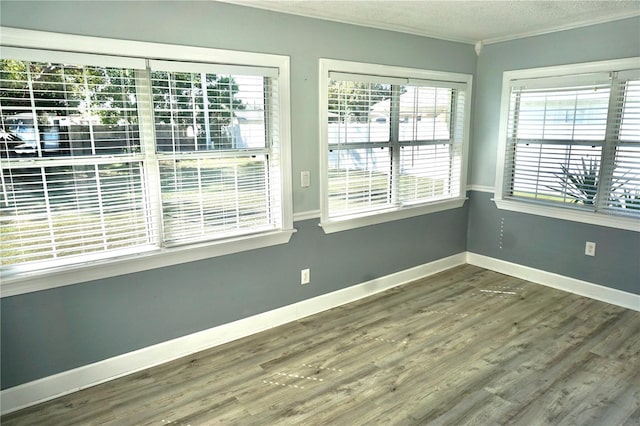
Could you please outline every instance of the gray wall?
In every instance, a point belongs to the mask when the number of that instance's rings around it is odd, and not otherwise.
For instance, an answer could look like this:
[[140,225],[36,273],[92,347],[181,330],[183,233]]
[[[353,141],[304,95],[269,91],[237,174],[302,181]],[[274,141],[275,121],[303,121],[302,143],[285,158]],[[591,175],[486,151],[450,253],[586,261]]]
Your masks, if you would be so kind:
[[[3,389],[282,306],[465,251],[468,207],[458,209],[329,235],[325,235],[314,220],[295,223],[297,231],[289,244],[123,276],[0,299],[1,385]],[[283,54],[291,56],[292,128],[294,187],[294,212],[304,212],[319,209],[318,122],[318,58],[323,57],[474,74],[476,66],[476,57],[472,46],[426,38],[309,19],[213,2],[16,2],[2,0],[0,22],[3,26],[97,36]],[[298,187],[300,170],[311,170],[312,186],[306,190]],[[299,285],[300,268],[311,269],[311,285]]]
[[[640,294],[640,233],[500,210],[490,199],[492,194],[471,192],[468,246],[469,251],[544,270],[633,293]],[[473,136],[470,176],[470,184],[493,187],[495,178],[502,75],[503,71],[640,56],[640,17],[485,46],[478,59],[475,92]],[[593,241],[597,243],[596,257],[584,256],[585,241]],[[503,249],[499,249],[500,220],[504,219]]]
[[[617,229],[567,221],[497,209],[490,193],[470,191],[468,249],[472,252],[518,264],[567,276],[640,295],[640,233]],[[584,255],[586,241],[596,242],[596,256],[592,257]]]

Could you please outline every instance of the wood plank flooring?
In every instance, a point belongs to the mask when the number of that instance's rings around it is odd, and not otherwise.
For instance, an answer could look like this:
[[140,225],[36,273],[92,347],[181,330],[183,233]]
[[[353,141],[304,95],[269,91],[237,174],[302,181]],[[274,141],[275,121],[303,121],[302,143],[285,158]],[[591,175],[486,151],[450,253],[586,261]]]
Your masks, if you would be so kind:
[[517,279],[467,264],[425,279],[255,335],[2,417],[2,425],[378,425],[599,425],[640,425],[640,313]]

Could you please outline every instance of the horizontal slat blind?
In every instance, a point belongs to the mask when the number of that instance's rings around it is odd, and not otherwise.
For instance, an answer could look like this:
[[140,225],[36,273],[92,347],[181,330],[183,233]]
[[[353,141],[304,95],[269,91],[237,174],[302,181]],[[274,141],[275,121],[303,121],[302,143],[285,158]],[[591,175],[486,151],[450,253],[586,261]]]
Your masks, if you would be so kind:
[[160,169],[164,226],[164,239],[169,245],[200,238],[213,234],[222,236],[275,227],[275,216],[279,208],[269,196],[268,161],[266,154],[252,157],[218,158],[202,158],[178,160],[160,160]]
[[[153,244],[153,233],[150,227],[143,160],[140,147],[134,69],[66,63],[34,62],[3,58],[0,62],[1,159],[2,171],[0,206],[0,254],[3,266],[56,260],[58,265],[89,254],[110,253]],[[87,59],[82,55],[66,54],[66,59]]]
[[448,144],[439,144],[437,145],[415,146],[403,146],[401,150],[399,183],[400,199],[405,205],[426,200],[443,198],[450,196],[452,186],[451,177],[452,146]]
[[640,214],[640,75],[637,80],[630,80],[622,82],[624,86],[616,102],[616,110],[621,112],[615,119],[620,122],[618,136],[619,141],[615,151],[614,163],[608,166],[612,168],[612,183],[609,191],[606,209],[615,212],[627,214]]
[[277,142],[277,119],[278,101],[276,80],[262,75],[236,75],[177,72],[152,69],[151,73],[156,141],[160,173],[164,240],[167,245],[183,244],[216,235],[220,238],[281,227],[282,220],[279,181],[272,178],[278,167]]
[[[158,152],[184,152],[214,150],[253,149],[265,149],[269,142],[266,138],[266,111],[265,95],[278,91],[273,79],[260,76],[234,76],[219,74],[189,73],[181,73],[151,70],[153,101]],[[271,110],[277,109],[277,97],[273,96]]]
[[511,196],[529,199],[534,199],[545,202],[572,203],[580,203],[584,205],[593,205],[595,200],[602,148],[598,146],[593,147],[589,145],[535,144],[516,144],[513,151],[514,171],[512,175]]
[[399,168],[399,200],[403,205],[459,196],[459,181],[461,146],[455,144],[456,138],[461,144],[463,131],[464,97],[464,90],[441,87],[427,87],[405,86],[401,89],[400,101],[399,138],[401,144]]
[[546,89],[537,90],[533,89],[513,90],[511,97],[512,113],[509,123],[509,134],[515,140],[574,140],[603,141],[605,135],[609,97],[609,87],[605,85],[594,86]]
[[42,62],[30,62],[2,59],[0,74],[0,103],[3,131],[12,134],[16,138],[6,137],[3,156],[14,157],[18,154],[23,157],[80,156],[126,154],[140,151],[134,69],[110,68]]
[[449,141],[451,136],[450,131],[452,98],[453,90],[448,88],[401,86],[399,128],[399,138],[400,142],[411,141]]
[[364,147],[362,148],[336,149],[329,152],[328,189],[329,210],[334,216],[352,214],[391,207],[391,194],[390,190],[391,174],[391,154],[389,147]]
[[590,86],[550,87],[512,89],[508,127],[508,151],[507,160],[512,173],[507,195],[553,203],[571,203],[593,207],[596,198],[602,149],[606,133],[610,91],[608,83]]
[[408,79],[396,78],[397,82],[381,80],[378,76],[364,77],[352,74],[330,73],[328,85],[327,125],[328,171],[327,189],[329,218],[335,218],[368,214],[382,209],[399,208],[458,196],[460,192],[460,173],[464,124],[464,85],[457,83],[447,86],[447,82],[438,82],[429,87],[425,81],[420,81],[420,85],[406,85]]
[[387,84],[334,80],[330,80],[328,88],[328,118],[329,122],[328,137],[328,145],[357,143],[388,142],[390,138],[391,85]]
[[[376,76],[368,77],[332,73],[328,88],[328,203],[330,216],[341,216],[373,211],[391,206],[391,150],[387,145],[391,137],[391,85],[387,82],[381,84]],[[375,144],[383,144],[376,148]]]
[[638,72],[617,73],[613,70],[607,79],[585,75],[542,78],[525,84],[521,81],[513,82],[510,98],[507,132],[504,197],[582,208],[587,210],[634,215],[640,213],[637,203],[640,199],[640,87],[639,80],[628,77]]
[[17,264],[63,258],[91,253],[113,251],[134,246],[149,244],[152,239],[146,210],[141,161],[102,163],[68,166],[50,166],[33,164],[29,167],[3,169],[2,198],[0,202],[0,227],[2,234],[0,253],[3,265]]

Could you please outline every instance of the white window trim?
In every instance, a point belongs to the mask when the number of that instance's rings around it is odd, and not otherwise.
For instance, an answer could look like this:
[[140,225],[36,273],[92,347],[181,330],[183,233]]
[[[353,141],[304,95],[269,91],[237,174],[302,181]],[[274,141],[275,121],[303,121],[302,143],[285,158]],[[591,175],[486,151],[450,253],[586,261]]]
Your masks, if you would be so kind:
[[366,215],[353,218],[342,218],[339,220],[327,221],[320,223],[323,229],[326,234],[377,224],[414,217],[446,210],[462,207],[467,199],[466,197],[459,197],[455,198],[451,198],[441,201],[425,204],[421,204],[415,207],[409,207],[401,209],[391,209],[372,212]]
[[288,56],[144,42],[82,36],[0,27],[1,38],[0,42],[3,47],[12,47],[115,56],[130,58],[147,58],[202,62],[211,62],[212,58],[223,64],[258,66],[279,69],[279,127],[281,170],[282,212],[282,230],[171,248],[158,248],[141,253],[105,259],[94,262],[17,273],[0,277],[0,297],[6,297],[99,279],[107,278],[152,269],[287,243],[295,231],[293,224],[290,131],[290,60]]
[[228,240],[211,242],[167,249],[159,249],[129,256],[107,259],[90,264],[76,264],[68,266],[35,271],[8,278],[2,278],[0,297],[6,297],[68,285],[123,275],[210,258],[287,243],[290,239],[295,230],[289,230],[251,236],[244,236]]
[[[466,200],[466,192],[468,153],[472,88],[472,75],[375,64],[319,58],[319,110],[320,130],[319,135],[320,157],[320,225],[326,233],[330,233],[398,220],[461,207]],[[377,75],[386,77],[403,79],[410,85],[414,80],[443,81],[466,85],[466,95],[465,95],[462,156],[460,178],[460,196],[408,207],[378,210],[362,216],[354,217],[345,217],[337,219],[329,219],[328,208],[327,176],[328,164],[328,112],[326,107],[328,100],[328,82],[330,72],[342,72],[350,74]]]
[[584,73],[608,72],[618,69],[638,68],[639,57],[603,61],[520,70],[504,71],[503,76],[500,115],[498,152],[496,167],[496,188],[493,200],[499,209],[543,216],[559,219],[633,231],[640,232],[640,219],[586,211],[565,207],[550,206],[523,201],[519,201],[503,198],[504,188],[509,183],[505,181],[505,162],[510,93],[510,81],[531,78],[556,77]]

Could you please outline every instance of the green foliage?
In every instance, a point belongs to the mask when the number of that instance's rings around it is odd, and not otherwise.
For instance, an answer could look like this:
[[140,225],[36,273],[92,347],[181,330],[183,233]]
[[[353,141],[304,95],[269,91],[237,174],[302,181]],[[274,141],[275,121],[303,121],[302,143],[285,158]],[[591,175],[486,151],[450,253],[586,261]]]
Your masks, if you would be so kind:
[[632,194],[632,191],[625,189],[619,200],[621,204],[627,209],[640,210],[640,190],[635,190]]
[[548,186],[548,188],[561,193],[573,199],[573,203],[581,203],[585,205],[594,205],[596,201],[598,182],[599,166],[598,161],[593,158],[589,158],[587,162],[581,157],[581,167],[573,170],[567,165],[561,164],[562,173],[555,173],[556,177],[562,180],[562,186]]
[[[157,114],[157,119],[162,117],[169,110],[174,111],[171,117],[175,124],[188,125],[193,124],[193,111],[201,112],[208,111],[208,118],[214,129],[229,125],[234,115],[234,111],[243,110],[247,107],[242,102],[234,96],[239,89],[233,78],[225,75],[208,74],[152,71],[154,110],[164,112]],[[204,104],[206,98],[207,104]]]
[[[137,122],[137,115],[135,111],[135,76],[133,70],[47,63],[30,62],[2,59],[0,63],[0,98],[11,99],[9,107],[31,107],[30,89],[34,92],[34,96],[38,101],[36,107],[40,110],[46,109],[47,115],[66,116],[75,111],[81,114],[100,116],[102,124],[114,124],[122,120],[132,124]],[[31,89],[28,83],[30,76],[32,84]]]
[[[6,110],[5,116],[31,107],[30,89],[28,84],[29,76],[33,83],[32,88],[38,103],[37,109],[46,109],[47,114],[62,117],[72,114],[98,115],[102,125],[113,125],[123,122],[137,125],[135,71],[131,69],[109,68],[32,62],[4,59],[0,61],[0,98],[10,100],[7,106],[16,107],[15,111]],[[220,128],[229,124],[234,115],[233,111],[246,109],[242,101],[233,97],[238,91],[238,86],[232,77],[224,75],[206,74],[204,85],[202,81],[203,74],[153,72],[152,77],[156,86],[152,89],[156,110],[174,110],[173,121],[178,124],[192,124],[194,111],[208,110],[210,123]],[[206,90],[207,105],[202,104]],[[175,86],[169,89],[169,81]]]
[[369,121],[369,113],[372,106],[380,102],[391,98],[391,87],[388,85],[347,81],[336,81],[332,80],[328,86],[328,108],[329,112],[336,114],[342,122],[349,116],[360,122],[365,122]]
[[[559,192],[573,199],[573,203],[581,203],[585,205],[595,205],[597,196],[599,172],[599,165],[597,159],[589,158],[587,162],[582,158],[580,168],[572,170],[566,165],[561,164],[562,173],[554,174],[563,181],[562,187],[554,186],[547,187]],[[628,209],[640,210],[640,191],[636,190],[633,192],[623,186],[630,180],[624,179],[624,175],[615,179],[612,184],[610,192],[611,200],[618,198],[618,202],[621,207]],[[620,189],[622,189],[622,195],[618,196],[615,194],[619,194]]]

